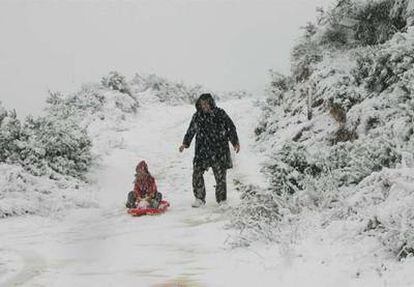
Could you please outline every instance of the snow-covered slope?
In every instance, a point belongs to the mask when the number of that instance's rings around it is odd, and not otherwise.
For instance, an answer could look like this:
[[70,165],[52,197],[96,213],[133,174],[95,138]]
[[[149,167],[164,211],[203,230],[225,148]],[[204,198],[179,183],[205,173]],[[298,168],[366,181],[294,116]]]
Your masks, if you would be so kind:
[[[299,253],[304,261],[313,262],[313,266],[303,266],[312,269],[318,264],[326,265],[327,270],[335,274],[330,268],[339,268],[356,280],[349,285],[386,284],[390,286],[411,286],[414,277],[402,272],[413,266],[414,244],[414,211],[412,203],[414,199],[414,88],[414,29],[406,26],[392,27],[392,21],[404,20],[399,8],[396,16],[388,13],[385,8],[405,7],[409,1],[341,1],[314,26],[310,24],[293,52],[292,75],[284,76],[273,72],[267,90],[268,97],[262,106],[262,118],[256,129],[258,148],[268,156],[264,168],[269,186],[253,186],[244,181],[240,187],[245,199],[237,209],[232,223],[241,233],[232,244],[246,247],[256,241],[285,245],[295,263],[302,261],[296,257]],[[332,277],[326,276],[323,286],[333,285]],[[343,24],[361,28],[357,30],[344,28]],[[378,22],[385,20],[384,27],[374,27]],[[351,23],[342,22],[349,17],[355,17]],[[347,281],[341,276],[335,279],[341,282]],[[371,18],[360,18],[369,14]]]
[[[36,118],[19,119],[13,111],[5,111],[0,102],[0,162],[3,172],[0,178],[0,218],[19,215],[32,214],[52,215],[63,208],[95,205],[89,184],[91,180],[87,174],[91,167],[100,164],[100,157],[124,145],[125,140],[121,135],[122,131],[128,130],[143,106],[150,104],[162,103],[166,105],[181,105],[187,103],[193,103],[195,98],[205,89],[198,85],[193,87],[180,83],[176,83],[154,75],[137,75],[129,82],[118,72],[110,72],[107,76],[102,78],[102,82],[85,84],[75,93],[64,95],[58,92],[51,92],[47,100],[47,106],[43,116]],[[217,98],[240,98],[248,96],[245,92],[221,93]]]
[[[164,104],[143,105],[138,111],[128,129],[119,133],[125,144],[102,156],[102,166],[94,168],[91,175],[96,181],[98,208],[75,210],[69,210],[64,218],[54,219],[34,216],[4,219],[0,223],[2,235],[2,247],[0,255],[4,260],[0,268],[0,286],[106,286],[162,286],[184,281],[181,286],[250,286],[265,273],[272,277],[272,272],[264,272],[261,264],[254,264],[261,258],[254,255],[256,261],[250,262],[250,252],[227,249],[225,243],[232,231],[223,229],[229,218],[229,210],[240,201],[232,180],[260,181],[258,158],[251,149],[254,142],[253,128],[258,119],[259,109],[250,98],[217,103],[227,111],[237,125],[241,143],[241,152],[237,155],[233,154],[235,166],[229,173],[229,209],[221,209],[214,201],[214,181],[211,169],[206,175],[207,207],[199,209],[190,208],[192,200],[191,181],[193,148],[179,154],[178,148],[194,111],[194,105],[169,106]],[[135,166],[142,158],[148,162],[150,170],[156,179],[159,189],[171,203],[171,209],[162,216],[134,218],[128,215],[124,207],[127,192],[131,189]]]
[[[247,182],[258,185],[264,182],[263,175],[259,173],[261,156],[255,152],[256,143],[252,132],[260,114],[259,108],[252,99],[239,99],[217,104],[226,110],[237,125],[242,148],[239,154],[233,154],[235,166],[229,173],[229,207],[221,210],[214,200],[214,181],[211,171],[206,174],[207,204],[205,208],[195,209],[190,207],[193,198],[191,190],[191,164],[193,153],[192,148],[181,154],[177,150],[195,107],[191,105],[178,105],[173,107],[163,104],[144,105],[134,117],[129,129],[118,133],[124,140],[124,144],[103,156],[101,166],[94,167],[91,175],[96,181],[98,207],[86,209],[69,209],[63,217],[56,218],[33,216],[10,218],[0,220],[1,244],[0,286],[164,286],[250,286],[259,284],[264,287],[277,286],[412,286],[414,279],[411,273],[414,262],[410,257],[403,264],[385,256],[377,247],[375,237],[357,236],[353,233],[359,222],[337,221],[327,227],[318,224],[327,218],[325,213],[308,212],[301,222],[293,221],[280,230],[283,241],[270,245],[257,242],[242,248],[231,248],[232,239],[238,235],[238,231],[226,228],[230,222],[232,212],[240,202],[236,181]],[[127,214],[124,207],[127,192],[131,189],[135,164],[142,159],[146,159],[161,191],[172,204],[171,209],[161,216],[134,218]],[[396,192],[407,187],[402,181],[403,176],[390,173],[389,179],[397,178],[403,184],[394,186]],[[367,188],[375,186],[368,183]]]

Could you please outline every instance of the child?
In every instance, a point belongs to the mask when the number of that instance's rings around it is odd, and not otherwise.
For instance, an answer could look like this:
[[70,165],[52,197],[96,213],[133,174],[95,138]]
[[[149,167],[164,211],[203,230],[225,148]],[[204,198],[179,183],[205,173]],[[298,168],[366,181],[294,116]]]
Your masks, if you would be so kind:
[[128,208],[134,208],[138,207],[145,208],[153,208],[157,209],[159,206],[162,198],[162,194],[157,191],[155,180],[149,172],[148,167],[145,161],[140,161],[136,167],[136,171],[134,183],[134,191],[129,192],[127,201],[126,206]]

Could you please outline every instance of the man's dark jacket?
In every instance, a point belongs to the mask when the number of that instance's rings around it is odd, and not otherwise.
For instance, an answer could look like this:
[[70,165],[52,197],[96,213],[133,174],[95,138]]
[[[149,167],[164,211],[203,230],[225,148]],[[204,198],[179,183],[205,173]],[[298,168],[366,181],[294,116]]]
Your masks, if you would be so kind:
[[[184,138],[183,144],[189,147],[194,136],[196,136],[195,151],[195,156],[193,162],[194,166],[199,168],[206,169],[214,164],[218,164],[227,169],[232,168],[232,163],[228,141],[230,141],[233,146],[239,143],[235,125],[227,114],[223,109],[217,107],[213,98],[210,94],[203,94],[197,101],[195,105],[197,110],[194,114]],[[201,100],[207,100],[211,108],[211,112],[203,112],[200,103]]]

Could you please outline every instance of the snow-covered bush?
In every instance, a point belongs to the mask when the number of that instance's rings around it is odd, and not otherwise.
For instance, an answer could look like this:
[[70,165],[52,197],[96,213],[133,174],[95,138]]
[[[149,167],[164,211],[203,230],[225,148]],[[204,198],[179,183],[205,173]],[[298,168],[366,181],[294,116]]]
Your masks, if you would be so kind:
[[408,71],[413,69],[414,65],[414,45],[407,45],[406,41],[401,41],[390,42],[378,47],[363,49],[357,56],[357,66],[352,70],[352,74],[358,84],[363,84],[365,88],[371,92],[381,92],[397,83],[401,83],[403,75]]
[[94,202],[89,189],[84,181],[85,175],[91,165],[91,142],[85,131],[67,119],[59,121],[51,117],[28,118],[21,123],[14,112],[7,112],[3,109],[0,110],[0,218],[11,216],[37,213],[38,214],[49,215],[57,211],[72,207],[80,207],[93,206]]
[[277,123],[277,117],[279,113],[278,109],[283,105],[285,97],[290,97],[294,82],[291,77],[287,77],[283,75],[272,70],[270,70],[270,81],[267,85],[265,89],[265,93],[266,97],[265,102],[262,106],[263,114],[256,128],[255,129],[255,133],[258,139],[261,137],[263,132],[267,132],[263,136],[266,136],[266,134],[274,134],[278,128]]
[[[217,93],[211,92],[216,99],[217,100],[223,101],[230,100],[247,98],[252,96],[250,93],[244,90],[234,90],[236,91],[225,92],[221,92]],[[197,95],[200,96],[200,94]],[[195,104],[195,99],[194,102]]]
[[329,149],[329,152],[326,160],[325,160],[331,173],[338,182],[338,186],[345,185],[356,184],[373,172],[379,171],[385,168],[391,168],[401,161],[401,157],[395,145],[389,140],[380,138],[377,138],[372,140],[368,139],[364,140],[360,140],[353,142],[347,142],[341,143]]
[[216,100],[223,100],[238,99],[250,96],[248,92],[242,90],[238,91],[222,92],[215,92],[200,85],[189,85],[182,82],[176,82],[154,74],[141,74],[137,73],[129,84],[132,94],[141,102],[148,103],[159,102],[174,105],[186,103],[194,104],[200,95],[204,93],[211,93]]
[[70,96],[66,96],[58,92],[50,92],[46,102],[48,104],[47,111],[50,113],[55,114],[59,113],[62,118],[72,117],[75,112],[80,112],[80,111],[89,113],[94,114],[102,110],[106,100],[104,96],[99,91],[93,87],[83,86],[80,91]]
[[[174,82],[167,79],[154,74],[136,74],[134,78],[131,82],[131,85],[133,89],[133,92],[137,94],[138,99],[142,98],[145,102],[147,97],[154,98],[159,102],[170,104],[190,103],[194,103],[198,96],[205,90],[201,85],[190,86],[186,85],[182,82]],[[151,99],[147,99],[147,100],[151,101]]]
[[82,178],[86,173],[91,162],[91,142],[85,131],[80,128],[74,123],[68,120],[60,121],[54,118],[40,117],[36,119],[29,117],[22,123],[17,119],[15,112],[5,115],[0,123],[0,162],[19,164],[34,175],[44,175],[53,176],[54,172],[62,175]]
[[92,160],[91,149],[92,143],[85,130],[80,128],[77,124],[69,119],[59,121],[55,118],[44,117],[34,118],[29,117],[25,122],[22,131],[23,137],[20,143],[20,161],[25,168],[35,175],[45,175],[50,173],[49,169],[57,173],[78,178],[84,178],[84,176],[89,169]]
[[291,54],[292,62],[291,66],[292,74],[296,82],[306,81],[310,76],[314,70],[314,66],[321,61],[323,57],[321,48],[317,44],[316,42],[308,38],[304,37],[293,49]]
[[82,121],[86,118],[85,124],[82,126],[86,126],[90,121],[96,118],[105,118],[105,116],[111,116],[109,112],[111,110],[117,114],[129,113],[132,114],[136,112],[139,105],[137,100],[129,94],[122,93],[116,90],[112,91],[108,91],[100,86],[95,84],[83,85],[80,90],[72,94],[63,95],[58,92],[50,92],[50,94],[46,101],[48,105],[46,109],[49,114],[59,118],[73,118],[71,119]]
[[405,257],[410,254],[414,256],[414,200],[413,196],[414,188],[414,172],[413,168],[402,168],[398,169],[386,169],[380,172],[373,173],[362,181],[350,194],[344,201],[344,215],[363,223],[361,227],[362,231],[368,235],[378,237],[385,248],[394,254],[399,258]]
[[[294,50],[292,61],[292,75],[284,76],[273,72],[266,91],[267,99],[262,103],[263,113],[255,131],[258,149],[267,155],[263,171],[267,175],[269,187],[265,189],[266,199],[257,192],[249,192],[249,200],[256,208],[269,206],[271,200],[276,207],[278,220],[269,223],[268,218],[256,217],[254,209],[249,209],[247,201],[242,201],[239,211],[231,221],[238,227],[250,217],[261,222],[256,225],[267,232],[262,234],[253,229],[251,238],[244,230],[241,238],[248,242],[254,240],[279,240],[277,234],[273,237],[267,235],[272,229],[284,234],[284,226],[295,223],[299,228],[306,229],[303,223],[319,224],[318,228],[327,228],[341,221],[352,227],[348,232],[354,232],[355,237],[374,236],[380,243],[378,249],[390,252],[399,258],[414,254],[413,201],[414,131],[414,28],[404,30],[411,1],[359,1],[343,0],[332,10],[321,14],[318,24],[305,26],[305,34]],[[310,220],[311,215],[321,220]]]
[[[334,61],[338,61],[336,53],[325,57],[325,61],[318,66],[317,69],[310,78],[310,81],[304,85],[308,90],[310,98],[310,105],[313,110],[317,109],[322,110],[341,109],[346,113],[351,107],[361,102],[367,95],[361,88],[354,84],[355,80],[349,73],[349,65],[354,64],[351,61],[347,63],[339,62],[334,63]],[[349,61],[348,57],[344,60]],[[350,54],[349,57],[353,57]]]
[[11,112],[6,111],[2,108],[0,119],[0,162],[5,162],[9,160],[14,161],[19,160],[19,151],[20,153],[19,141],[21,137],[21,123],[17,116],[15,111]]
[[269,175],[271,187],[277,195],[281,195],[292,194],[303,189],[303,180],[306,173],[310,173],[315,175],[320,173],[320,168],[308,161],[310,156],[306,150],[305,146],[299,143],[288,141],[273,155],[265,166],[264,172]]
[[130,89],[127,83],[125,76],[121,75],[119,72],[115,71],[111,71],[108,75],[108,76],[102,78],[101,83],[104,87],[130,95]]
[[7,116],[7,112],[5,108],[3,106],[1,100],[0,103],[0,122]]
[[354,46],[363,45],[363,46],[383,43],[387,41],[397,32],[401,32],[406,28],[409,15],[408,0],[366,0],[362,1],[350,0],[338,0],[335,7],[326,11],[320,10],[320,14],[318,20],[318,26],[315,30],[315,40],[322,45],[330,45],[338,47],[341,45]]
[[47,100],[47,104],[46,111],[49,117],[57,121],[71,121],[86,130],[93,144],[92,151],[95,155],[103,154],[112,148],[122,146],[122,138],[115,134],[119,131],[126,129],[128,118],[136,113],[139,106],[138,102],[134,96],[120,92],[116,90],[110,90],[97,84],[89,84],[81,87],[79,91],[67,95],[63,95],[57,92],[51,92]]
[[52,179],[45,176],[35,176],[27,171],[20,165],[0,163],[0,218],[29,214],[38,214],[46,216],[56,216],[57,212],[67,210],[68,208],[81,207],[90,207],[97,206],[96,202],[93,198],[90,188],[82,181],[77,180],[73,178],[66,179],[62,176]]
[[237,237],[232,238],[232,242],[228,242],[234,247],[237,247],[249,245],[253,241],[264,238],[268,241],[272,241],[276,238],[276,234],[283,210],[281,203],[282,203],[282,199],[273,192],[253,185],[246,185],[238,181],[235,183],[236,189],[241,195],[241,203],[236,207],[232,209],[231,219],[227,226],[229,228],[234,228],[239,232]]

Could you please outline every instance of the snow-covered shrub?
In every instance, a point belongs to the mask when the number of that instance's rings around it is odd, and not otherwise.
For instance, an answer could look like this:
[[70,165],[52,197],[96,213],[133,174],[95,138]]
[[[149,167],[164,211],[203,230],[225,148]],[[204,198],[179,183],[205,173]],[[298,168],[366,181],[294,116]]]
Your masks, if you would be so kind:
[[291,68],[293,77],[296,82],[301,82],[307,80],[310,76],[314,70],[314,65],[320,62],[323,58],[322,51],[318,45],[312,40],[307,38],[303,38],[293,49],[291,55],[292,60]]
[[385,167],[395,167],[395,165],[401,161],[401,156],[394,145],[389,140],[379,138],[371,140],[367,139],[362,141],[348,142],[340,143],[330,148],[327,158],[328,167],[341,185],[357,184],[364,178],[373,172],[378,171]]
[[20,143],[20,161],[25,168],[35,175],[45,175],[50,173],[48,169],[50,169],[54,172],[67,176],[79,178],[83,178],[90,166],[92,160],[91,149],[92,143],[85,130],[81,128],[74,122],[69,119],[61,120],[60,121],[55,118],[44,117],[34,118],[28,117],[22,129],[23,139]]
[[0,100],[0,123],[3,119],[3,118],[7,116],[7,112],[5,108],[4,108],[2,103]]
[[[398,15],[404,15],[403,9],[408,2],[378,0],[379,7],[372,1],[342,1],[343,11],[334,10],[343,15],[338,19],[338,26],[348,22],[352,27],[361,26],[358,36],[347,28],[343,39],[330,39],[325,33],[330,24],[322,19],[318,25],[309,25],[302,42],[314,47],[313,51],[321,51],[320,58],[308,65],[307,73],[297,73],[292,69],[292,76],[281,76],[272,72],[270,82],[266,90],[267,98],[262,104],[263,113],[256,129],[257,148],[267,156],[263,172],[267,175],[269,186],[266,190],[273,196],[266,199],[251,193],[251,201],[258,206],[267,206],[269,198],[278,208],[283,207],[283,212],[278,212],[280,220],[270,225],[265,219],[258,217],[260,227],[268,233],[269,228],[283,232],[287,220],[304,230],[303,222],[310,222],[309,216],[316,216],[320,221],[313,220],[311,224],[319,224],[318,228],[335,228],[337,222],[352,227],[349,231],[354,237],[374,236],[380,243],[377,249],[390,252],[400,258],[413,255],[414,251],[412,206],[414,198],[412,178],[414,163],[414,29],[397,29],[390,34],[386,31],[376,34],[374,40],[367,32],[369,21],[380,21],[377,17],[366,22],[353,21],[349,16],[356,15],[362,11],[373,11],[385,4],[389,12],[396,8]],[[269,236],[255,232],[250,238],[245,230],[243,237],[247,240],[268,240]],[[254,217],[254,210],[245,209],[246,214],[236,213],[236,221]],[[296,59],[305,59],[314,53],[297,46],[305,52]],[[331,42],[342,43],[345,38],[348,42],[341,47]],[[382,44],[366,46],[369,41]],[[343,234],[344,238],[350,234]]]
[[142,75],[144,74],[136,74],[134,78],[131,82],[131,86],[133,87],[133,91],[137,94],[139,99],[149,97],[154,98],[159,102],[170,104],[190,103],[194,103],[198,96],[205,90],[201,85],[190,86],[186,85],[182,82],[174,82],[167,79],[154,74]]
[[35,176],[27,171],[20,165],[0,163],[0,218],[29,214],[39,214],[45,216],[55,216],[57,212],[67,210],[68,208],[81,207],[92,207],[97,205],[92,195],[90,188],[82,181],[71,178],[66,179],[62,176],[58,178],[52,179],[45,176]]
[[108,75],[108,76],[102,78],[101,83],[104,87],[126,94],[131,94],[130,89],[128,84],[125,78],[125,76],[121,75],[119,72],[115,71],[111,71]]
[[15,112],[7,112],[1,108],[0,117],[0,218],[17,215],[34,214],[50,215],[57,211],[72,207],[85,207],[93,206],[94,202],[89,189],[84,181],[85,175],[91,165],[90,139],[82,129],[68,119],[61,120],[48,116],[36,118],[28,117],[22,123],[17,117]]
[[320,173],[320,169],[317,165],[313,164],[309,154],[306,150],[305,146],[299,143],[288,141],[282,146],[280,150],[274,154],[264,168],[264,172],[269,175],[271,189],[278,195],[282,195],[293,194],[304,189],[303,182],[305,174],[312,174],[314,177]]
[[236,182],[236,189],[241,195],[241,203],[236,207],[232,209],[231,219],[227,226],[227,227],[236,229],[239,233],[230,243],[233,247],[237,247],[249,245],[253,241],[264,238],[268,241],[272,241],[276,238],[276,234],[281,217],[281,214],[283,209],[280,204],[282,201],[279,196],[272,191],[268,190],[252,185],[246,185],[240,182]]
[[370,45],[382,43],[390,39],[393,34],[405,28],[406,24],[406,19],[404,18],[402,13],[398,13],[393,7],[394,7],[395,0],[385,0],[381,1],[367,1],[367,3],[361,7],[357,7],[354,15],[351,15],[357,20],[357,24],[354,26],[355,30],[355,39],[364,45]]
[[[270,81],[265,89],[266,98],[265,102],[262,106],[263,114],[257,125],[255,129],[255,133],[258,139],[265,131],[271,133],[268,124],[270,122],[274,123],[275,121],[274,116],[278,114],[275,110],[275,107],[279,106],[283,103],[283,98],[288,90],[293,86],[293,81],[289,78],[279,73],[270,70]],[[273,120],[269,120],[271,117]],[[273,125],[274,127],[277,125]],[[272,131],[273,133],[276,131]]]
[[71,96],[65,96],[58,92],[50,92],[46,102],[48,105],[48,111],[54,113],[66,113],[70,116],[74,116],[69,112],[82,111],[87,112],[93,114],[97,112],[101,111],[106,101],[106,99],[99,90],[93,87],[89,86],[83,86],[80,91],[76,93]]
[[266,100],[268,105],[266,106],[273,106],[282,104],[283,100],[283,98],[286,94],[285,93],[290,90],[293,86],[293,83],[292,78],[286,76],[272,70],[270,70],[270,81],[265,90],[267,96],[268,96]]
[[118,147],[122,145],[122,139],[116,132],[126,129],[128,118],[136,113],[139,106],[139,104],[135,97],[115,90],[109,90],[97,84],[84,85],[79,91],[71,94],[65,95],[55,92],[51,92],[47,100],[47,105],[46,110],[48,117],[53,118],[57,121],[72,121],[81,127],[86,130],[93,144],[92,151],[95,155],[102,154],[114,147]]
[[374,173],[363,180],[345,201],[345,205],[348,209],[347,212],[352,218],[365,224],[363,232],[369,235],[378,237],[385,248],[400,258],[408,256],[409,254],[414,255],[414,172],[413,168],[403,168],[401,169],[386,169],[378,173]]
[[98,113],[102,108],[104,104],[105,99],[95,93],[91,93],[87,90],[82,88],[80,92],[73,95],[64,95],[58,92],[49,92],[49,96],[46,100],[47,105],[46,108],[46,112],[52,117],[63,120],[69,119],[79,121],[87,115],[92,114]]
[[13,161],[18,160],[19,156],[20,149],[19,144],[21,137],[21,123],[17,116],[15,111],[11,112],[8,112],[3,109],[0,116],[0,162]]
[[[305,201],[310,198],[316,206],[320,206],[322,201],[327,206],[327,192],[331,199],[336,197],[331,191],[337,191],[340,187],[345,186],[355,185],[368,176],[373,172],[382,170],[384,168],[390,168],[395,167],[397,163],[401,162],[401,155],[395,146],[387,140],[379,138],[374,140],[369,140],[339,143],[331,147],[325,147],[324,152],[313,151],[301,144],[289,141],[284,144],[281,149],[271,156],[265,166],[264,171],[268,176],[269,180],[270,188],[276,195],[281,196],[288,201],[293,194],[301,202]],[[300,206],[292,207],[292,211],[302,208]]]
[[128,113],[132,114],[136,112],[139,105],[137,100],[128,94],[122,93],[116,90],[112,91],[107,91],[98,85],[83,85],[79,91],[68,95],[63,95],[58,92],[50,92],[50,94],[46,101],[48,105],[46,109],[48,113],[60,118],[70,118],[78,120],[84,119],[85,117],[89,119],[94,118],[101,118],[109,115],[106,113],[115,108],[114,112],[118,111],[118,113]]
[[143,74],[137,73],[129,83],[131,91],[135,98],[144,103],[155,103],[159,102],[174,105],[186,103],[194,104],[200,95],[204,93],[211,93],[216,100],[223,100],[240,99],[251,95],[247,92],[242,90],[238,91],[222,92],[215,92],[200,85],[188,85],[181,81],[179,82],[173,81],[155,74]]
[[90,154],[91,143],[85,131],[69,120],[59,121],[54,118],[44,117],[40,117],[36,119],[29,117],[21,124],[14,112],[4,117],[0,123],[0,162],[5,162],[19,164],[34,175],[46,175],[51,176],[55,173],[80,178],[86,173],[91,162],[91,152]]
[[361,45],[373,45],[383,43],[390,39],[395,33],[403,31],[406,27],[408,18],[408,0],[368,0],[364,1],[350,0],[338,0],[335,6],[327,11],[321,11],[318,21],[318,26],[315,33],[315,37],[318,41],[318,44],[332,46],[340,47],[340,45],[356,46]]
[[407,41],[402,41],[398,43],[391,42],[378,47],[363,49],[357,56],[357,65],[352,71],[353,76],[358,84],[363,84],[365,88],[371,92],[381,92],[397,83],[401,82],[404,74],[405,73],[414,68],[414,45],[407,45]]
[[[215,100],[225,101],[228,100],[241,99],[253,96],[248,92],[244,90],[234,90],[236,91],[225,92],[221,92],[217,93],[211,92],[215,98]],[[202,94],[198,94],[198,96],[200,95]]]
[[333,66],[329,60],[327,63],[322,64],[317,68],[322,70],[319,70],[314,73],[311,78],[311,108],[315,110],[315,108],[328,110],[335,109],[342,109],[345,113],[353,106],[359,103],[364,99],[365,95],[358,87],[354,85],[354,80],[345,69],[340,62]]

